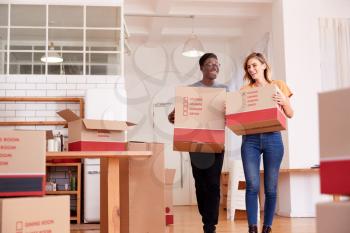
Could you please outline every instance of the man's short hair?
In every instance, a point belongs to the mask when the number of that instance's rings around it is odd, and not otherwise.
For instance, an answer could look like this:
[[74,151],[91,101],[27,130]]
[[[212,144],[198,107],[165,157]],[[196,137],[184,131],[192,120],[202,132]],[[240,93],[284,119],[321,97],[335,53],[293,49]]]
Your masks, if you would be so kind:
[[212,58],[218,59],[216,55],[213,53],[206,53],[200,57],[199,62],[200,67],[202,67],[207,59]]

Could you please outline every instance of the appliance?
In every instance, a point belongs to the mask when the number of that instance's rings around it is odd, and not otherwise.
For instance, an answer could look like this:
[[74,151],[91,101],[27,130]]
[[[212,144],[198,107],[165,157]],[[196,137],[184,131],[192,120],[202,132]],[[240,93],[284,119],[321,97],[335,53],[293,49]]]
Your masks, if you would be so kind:
[[[116,89],[87,89],[85,97],[85,119],[112,120],[127,120],[127,99],[124,84],[117,84]],[[84,159],[84,223],[100,222],[100,159]]]

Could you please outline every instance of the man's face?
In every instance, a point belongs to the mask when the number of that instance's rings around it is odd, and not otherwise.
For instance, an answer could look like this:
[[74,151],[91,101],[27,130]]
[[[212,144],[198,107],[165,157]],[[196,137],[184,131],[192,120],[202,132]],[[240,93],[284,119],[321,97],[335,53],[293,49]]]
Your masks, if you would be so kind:
[[208,79],[215,80],[219,72],[220,66],[220,65],[217,59],[213,58],[210,58],[206,59],[202,67],[201,68],[202,74],[203,72],[203,77]]

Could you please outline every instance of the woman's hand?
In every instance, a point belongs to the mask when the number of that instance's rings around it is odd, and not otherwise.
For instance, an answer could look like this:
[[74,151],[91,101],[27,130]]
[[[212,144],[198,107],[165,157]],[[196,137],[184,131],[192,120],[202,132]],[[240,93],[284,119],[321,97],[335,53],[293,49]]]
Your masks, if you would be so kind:
[[283,93],[279,92],[275,93],[272,98],[274,99],[273,100],[281,106],[284,112],[288,118],[292,118],[294,114],[294,112],[292,108],[288,97],[286,97]]
[[284,106],[288,104],[288,100],[286,96],[282,93],[278,91],[278,92],[275,93],[272,98],[273,98],[273,100],[283,107]]
[[170,123],[174,124],[175,118],[175,109],[168,115],[168,119]]

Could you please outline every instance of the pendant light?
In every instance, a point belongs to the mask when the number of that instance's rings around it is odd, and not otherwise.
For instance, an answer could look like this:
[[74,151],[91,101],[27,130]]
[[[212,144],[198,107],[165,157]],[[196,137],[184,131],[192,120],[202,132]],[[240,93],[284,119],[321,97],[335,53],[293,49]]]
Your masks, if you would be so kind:
[[48,63],[61,63],[63,62],[63,58],[56,52],[54,50],[54,45],[52,41],[49,46],[49,49],[47,53],[47,57],[46,54],[42,56],[40,60],[45,63],[47,62]]
[[201,42],[198,37],[194,34],[194,17],[195,16],[191,15],[192,21],[192,31],[191,35],[186,41],[183,48],[182,55],[188,57],[199,57],[203,55],[204,53],[204,48]]

